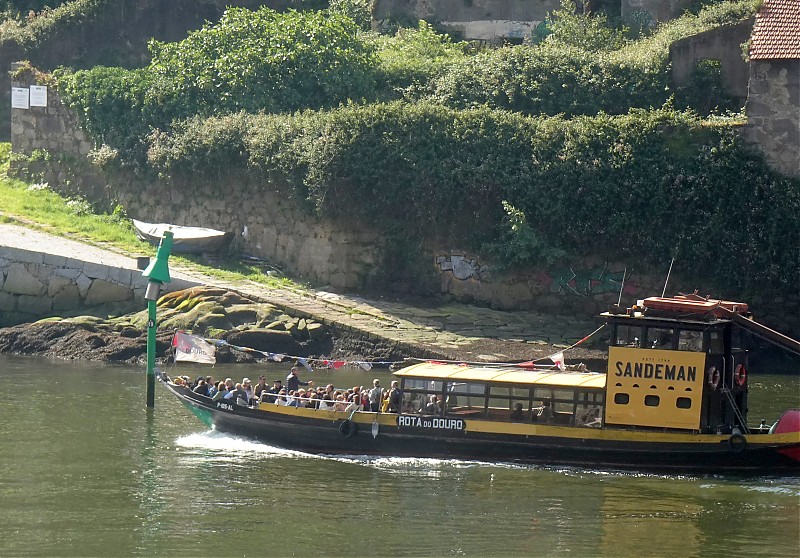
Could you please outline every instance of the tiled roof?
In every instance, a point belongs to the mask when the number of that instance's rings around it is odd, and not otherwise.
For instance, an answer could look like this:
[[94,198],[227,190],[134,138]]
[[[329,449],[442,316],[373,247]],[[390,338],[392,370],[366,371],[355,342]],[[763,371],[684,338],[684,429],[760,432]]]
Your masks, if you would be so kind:
[[750,51],[750,58],[755,60],[776,59],[800,59],[800,0],[764,0],[763,6],[756,15],[755,23],[751,38]]

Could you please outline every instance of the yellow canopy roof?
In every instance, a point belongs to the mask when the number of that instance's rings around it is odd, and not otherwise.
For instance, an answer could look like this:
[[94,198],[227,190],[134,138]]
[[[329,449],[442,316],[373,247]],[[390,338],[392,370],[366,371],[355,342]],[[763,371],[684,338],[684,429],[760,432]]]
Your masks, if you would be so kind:
[[606,374],[590,372],[570,372],[547,369],[532,370],[513,366],[505,366],[501,367],[442,363],[426,362],[404,368],[394,373],[395,376],[433,380],[453,380],[486,382],[504,384],[567,387],[572,388],[577,387],[595,389],[604,389],[606,384]]

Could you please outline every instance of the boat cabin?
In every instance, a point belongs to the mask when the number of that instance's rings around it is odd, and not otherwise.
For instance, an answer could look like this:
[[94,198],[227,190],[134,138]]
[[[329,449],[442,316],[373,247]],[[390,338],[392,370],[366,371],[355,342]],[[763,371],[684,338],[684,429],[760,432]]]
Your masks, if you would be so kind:
[[471,366],[448,363],[425,362],[403,369],[395,373],[401,380],[402,399],[400,413],[405,414],[491,420],[495,421],[599,427],[602,423],[605,395],[606,375],[597,373],[563,372],[557,369],[529,369],[512,366]]
[[[401,414],[606,428],[671,430],[704,433],[747,433],[747,353],[742,347],[738,327],[729,319],[723,318],[699,303],[688,301],[689,307],[671,308],[667,299],[646,299],[642,305],[602,314],[610,328],[607,370],[603,372],[563,371],[553,367],[489,366],[428,362],[411,366],[395,373],[401,381]],[[746,305],[738,305],[733,311],[746,311]],[[649,307],[647,300],[657,300]]]
[[631,309],[623,314],[610,312],[603,315],[611,328],[608,353],[607,424],[612,425],[686,429],[707,433],[746,432],[747,390],[747,354],[742,344],[741,331],[732,321],[707,314],[678,314],[667,311],[653,311],[644,306]]

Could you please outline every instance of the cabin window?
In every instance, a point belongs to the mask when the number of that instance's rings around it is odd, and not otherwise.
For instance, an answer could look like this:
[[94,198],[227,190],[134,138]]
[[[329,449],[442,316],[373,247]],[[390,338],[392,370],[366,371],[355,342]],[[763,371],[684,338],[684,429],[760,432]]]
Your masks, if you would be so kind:
[[703,347],[703,334],[701,331],[687,330],[681,330],[679,333],[678,350],[698,352],[702,351]]
[[741,330],[737,329],[732,329],[730,333],[731,339],[731,350],[734,351],[739,350],[743,350],[743,342]]
[[510,399],[510,390],[506,387],[499,387],[491,386],[490,388],[489,407],[497,407],[508,408]]
[[645,406],[652,407],[654,407],[659,406],[660,402],[660,397],[656,395],[646,395],[644,401]]
[[446,405],[448,409],[480,407],[482,409],[485,403],[485,395],[486,385],[482,383],[454,382],[447,382],[445,389]]
[[674,344],[675,338],[675,330],[670,328],[649,328],[647,332],[647,347],[653,349],[670,350],[675,348]]
[[641,326],[633,326],[621,324],[616,324],[616,330],[615,345],[623,347],[639,347],[641,339],[643,338]]
[[622,405],[627,405],[629,402],[630,398],[629,394],[625,393],[616,393],[614,399],[615,404]]
[[431,396],[436,396],[441,402],[442,396],[443,382],[437,381],[418,379],[405,379],[402,388],[401,412],[406,413],[425,413]]
[[721,331],[711,331],[709,334],[709,352],[713,354],[723,354],[724,350],[724,345],[722,333]]
[[690,409],[692,406],[692,401],[690,398],[684,397],[678,397],[676,401],[676,407],[682,409]]

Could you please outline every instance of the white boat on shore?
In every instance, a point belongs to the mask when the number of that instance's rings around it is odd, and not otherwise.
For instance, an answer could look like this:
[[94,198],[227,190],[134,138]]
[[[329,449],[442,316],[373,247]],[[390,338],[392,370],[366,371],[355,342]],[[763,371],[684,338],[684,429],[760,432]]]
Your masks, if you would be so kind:
[[131,218],[137,237],[154,245],[158,246],[163,236],[164,232],[170,230],[173,234],[173,240],[172,253],[193,253],[216,252],[226,248],[230,243],[234,236],[233,232],[226,232],[214,229],[201,227],[182,226],[163,223],[154,224],[141,221]]

